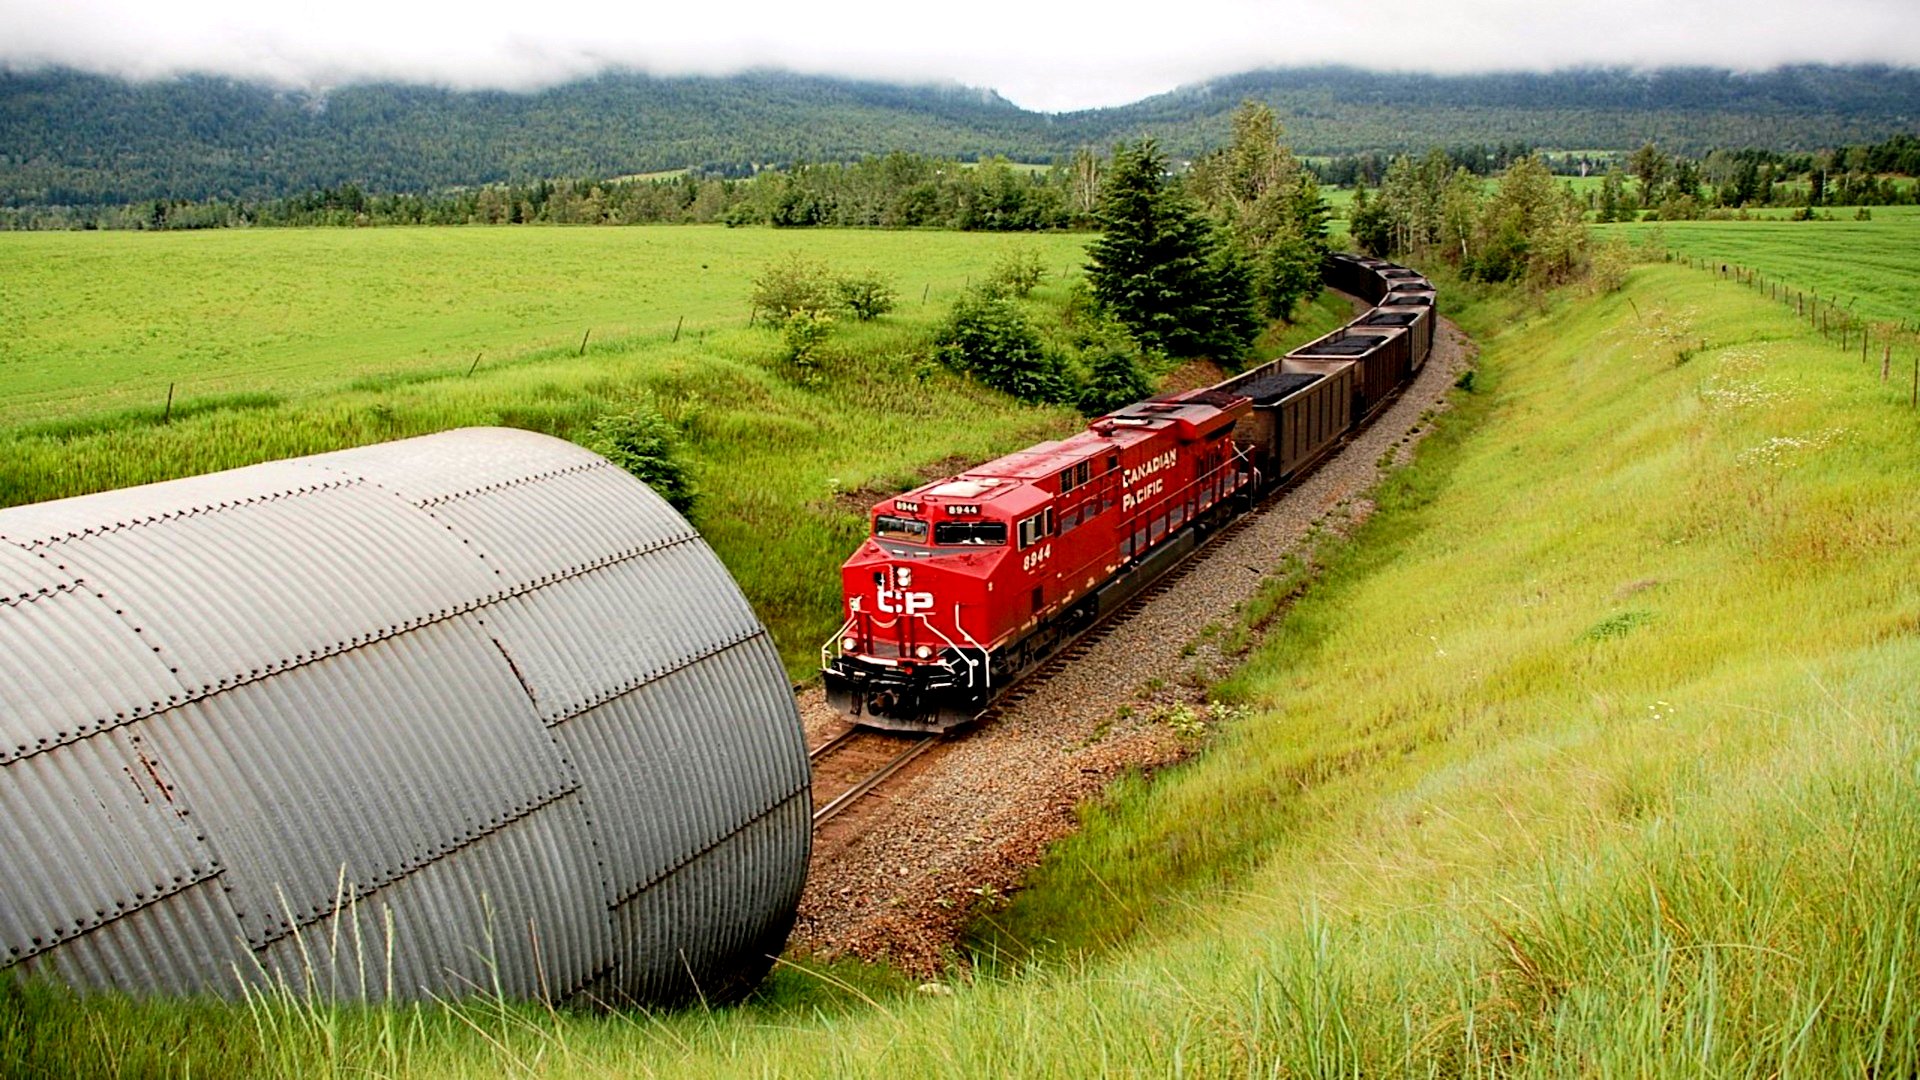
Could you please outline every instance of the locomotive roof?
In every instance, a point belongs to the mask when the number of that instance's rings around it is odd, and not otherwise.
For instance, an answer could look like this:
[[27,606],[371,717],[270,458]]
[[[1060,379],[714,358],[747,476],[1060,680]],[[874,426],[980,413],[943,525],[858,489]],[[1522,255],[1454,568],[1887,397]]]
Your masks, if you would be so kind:
[[1090,422],[1089,429],[1062,440],[1044,442],[978,465],[951,477],[930,482],[883,503],[883,510],[897,500],[933,499],[978,502],[1016,515],[1043,502],[1050,493],[1034,491],[1033,482],[1049,479],[1070,466],[1163,437],[1169,430],[1180,429],[1184,438],[1195,438],[1199,429],[1218,423],[1230,415],[1226,410],[1246,399],[1237,395],[1202,390],[1136,403]]

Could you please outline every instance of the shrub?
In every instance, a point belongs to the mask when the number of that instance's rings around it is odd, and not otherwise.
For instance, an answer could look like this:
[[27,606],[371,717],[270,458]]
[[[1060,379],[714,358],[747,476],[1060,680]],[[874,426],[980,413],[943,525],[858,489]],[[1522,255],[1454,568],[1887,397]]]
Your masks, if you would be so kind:
[[1028,401],[1056,403],[1072,400],[1074,390],[1058,355],[1048,350],[1016,302],[985,290],[977,289],[964,293],[935,337],[935,356],[955,370],[973,373],[988,385]]
[[993,266],[986,279],[986,287],[1016,298],[1026,298],[1046,275],[1038,252],[1029,248],[1008,250]]
[[1091,325],[1078,342],[1081,365],[1088,373],[1088,382],[1080,393],[1079,407],[1086,416],[1098,416],[1145,398],[1152,392],[1152,382],[1147,371],[1147,353],[1123,326],[1109,319],[1101,319]]
[[829,334],[834,320],[827,312],[800,308],[788,314],[781,325],[784,347],[783,359],[793,369],[802,383],[810,385],[818,381],[822,345]]
[[690,514],[698,496],[690,475],[680,455],[679,432],[648,404],[636,404],[627,409],[602,415],[590,428],[585,445],[644,482],[682,514]]
[[1594,248],[1588,272],[1589,287],[1593,292],[1603,294],[1615,292],[1624,286],[1632,255],[1630,247],[1624,239],[1617,236]]
[[898,295],[891,278],[872,269],[860,273],[841,276],[833,282],[834,290],[840,305],[859,322],[869,321],[894,309]]
[[781,324],[795,311],[806,310],[824,312],[834,307],[837,300],[834,277],[825,262],[793,252],[767,266],[753,281],[752,304]]
[[1260,299],[1264,313],[1269,317],[1290,322],[1294,307],[1301,300],[1316,294],[1320,288],[1320,267],[1323,254],[1319,246],[1305,238],[1288,237],[1273,241],[1259,257],[1255,292]]

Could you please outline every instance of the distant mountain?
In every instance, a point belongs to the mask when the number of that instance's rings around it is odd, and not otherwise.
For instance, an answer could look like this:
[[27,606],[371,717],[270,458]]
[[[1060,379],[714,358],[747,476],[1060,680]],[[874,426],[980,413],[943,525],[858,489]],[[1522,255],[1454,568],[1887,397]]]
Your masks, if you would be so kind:
[[1420,150],[1436,144],[1525,144],[1564,149],[1627,149],[1652,137],[1671,151],[1740,146],[1804,149],[1879,139],[1920,122],[1920,71],[1879,67],[1792,67],[1753,75],[1693,69],[1436,76],[1326,68],[1261,71],[1215,80],[1117,108],[1053,115],[1024,111],[989,91],[961,87],[907,86],[771,72],[676,79],[617,73],[530,93],[464,91],[396,84],[358,85],[312,96],[206,76],[138,83],[62,70],[0,72],[0,204],[87,205],[173,198],[271,198],[351,182],[371,191],[423,190],[545,177],[626,175],[693,166],[738,173],[769,163],[849,159],[896,149],[963,158],[1000,154],[1026,161],[1050,161],[1083,147],[1151,133],[1178,156],[1224,142],[1230,113],[1246,97],[1276,105],[1301,153]]
[[375,191],[418,190],[550,177],[612,176],[698,166],[739,171],[770,162],[847,159],[899,147],[959,158],[1007,152],[1029,158],[1050,153],[1045,120],[987,91],[958,87],[905,86],[764,72],[722,78],[609,75],[532,93],[468,92],[395,84],[349,86],[318,97],[205,76],[138,84],[66,71],[0,74],[0,199],[14,205],[130,202],[162,196],[268,198],[350,182]]
[[1231,110],[1249,97],[1272,104],[1283,118],[1296,151],[1312,154],[1420,151],[1435,145],[1521,144],[1565,150],[1624,150],[1652,139],[1669,151],[1698,153],[1713,147],[1755,147],[1801,151],[1880,140],[1894,133],[1920,131],[1920,70],[1872,66],[1792,66],[1761,73],[1739,73],[1715,69],[1572,69],[1549,73],[1504,73],[1450,76],[1378,73],[1343,67],[1255,71],[1183,88],[1126,106],[1060,116],[1055,128],[1070,139],[1100,140],[1118,132],[1153,135],[1176,154],[1191,155],[1226,141]]

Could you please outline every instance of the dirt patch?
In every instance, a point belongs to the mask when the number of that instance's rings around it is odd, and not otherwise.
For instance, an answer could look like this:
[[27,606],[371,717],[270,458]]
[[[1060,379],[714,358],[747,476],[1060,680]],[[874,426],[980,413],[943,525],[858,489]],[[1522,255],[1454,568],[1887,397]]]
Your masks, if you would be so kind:
[[1187,361],[1162,378],[1158,393],[1172,393],[1212,386],[1226,379],[1231,373],[1213,361],[1204,359]]
[[892,487],[866,486],[837,492],[831,497],[834,506],[863,516],[881,501],[927,482],[952,476],[977,464],[973,459],[951,456],[914,470],[918,479],[916,483]]

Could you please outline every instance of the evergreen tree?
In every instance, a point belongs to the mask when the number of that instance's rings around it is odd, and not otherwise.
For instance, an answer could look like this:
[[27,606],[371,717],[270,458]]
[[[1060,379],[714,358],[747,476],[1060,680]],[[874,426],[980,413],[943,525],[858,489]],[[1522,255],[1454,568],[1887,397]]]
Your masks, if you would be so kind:
[[1226,364],[1238,361],[1257,331],[1251,296],[1251,276],[1243,259],[1223,244],[1213,228],[1166,175],[1166,160],[1151,139],[1135,144],[1118,146],[1105,182],[1097,219],[1103,234],[1089,246],[1088,278],[1094,295],[1144,345],[1177,357],[1209,356]]
[[962,295],[934,338],[935,357],[954,370],[971,373],[988,385],[1029,402],[1064,403],[1075,399],[1076,390],[1059,355],[1047,347],[1016,301],[977,286]]

